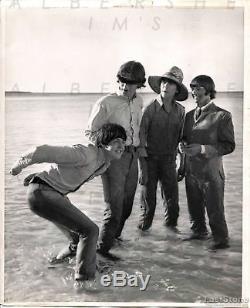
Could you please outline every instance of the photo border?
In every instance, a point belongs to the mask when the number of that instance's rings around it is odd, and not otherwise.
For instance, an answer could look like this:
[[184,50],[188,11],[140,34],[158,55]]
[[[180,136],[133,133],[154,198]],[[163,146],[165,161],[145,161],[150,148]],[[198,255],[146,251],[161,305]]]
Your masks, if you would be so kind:
[[[114,1],[108,0],[98,1],[89,0],[91,1],[81,1],[85,6],[89,3],[92,8],[94,2],[101,9],[108,7],[115,7],[119,6],[120,8],[137,7],[132,3],[142,4],[146,7],[155,7],[168,6],[172,3],[174,8],[205,8],[226,8],[231,9],[244,7],[244,86],[243,125],[243,207],[242,220],[243,234],[242,241],[243,247],[242,256],[242,298],[250,298],[250,264],[249,260],[250,252],[250,229],[249,225],[250,209],[249,203],[250,199],[250,148],[248,141],[250,138],[250,87],[247,86],[250,84],[250,13],[250,5],[249,1],[236,1],[238,0],[221,1],[217,0],[213,1],[205,1],[201,0],[193,1],[173,1]],[[1,47],[0,55],[1,63],[1,78],[0,87],[1,103],[0,107],[1,119],[0,139],[1,145],[0,159],[1,163],[0,186],[1,209],[0,214],[1,228],[0,249],[4,252],[4,188],[5,184],[4,173],[5,126],[5,98],[4,94],[5,84],[5,65],[4,61],[5,57],[5,52],[4,48],[5,40],[5,25],[6,9],[10,7],[11,3],[17,5],[26,2],[26,5],[31,5],[32,1],[26,0],[6,1],[1,2],[1,18],[0,22],[1,30],[1,35],[0,39]],[[0,258],[1,264],[0,268],[1,282],[1,304],[8,306],[29,307],[46,306],[44,307],[52,306],[56,307],[61,306],[106,306],[127,306],[142,307],[146,306],[163,307],[215,307],[215,304],[187,303],[144,302],[140,303],[134,302],[70,302],[72,303],[64,302],[22,302],[4,303],[4,253],[2,253]],[[216,307],[248,307],[244,305],[228,304],[223,303],[221,304],[216,304]],[[46,1],[48,9],[53,7],[48,7],[48,3],[51,5],[59,5],[59,1]],[[68,3],[77,3],[77,1],[60,1],[61,5]],[[15,9],[24,9],[31,6],[20,8],[12,8]],[[44,4],[44,0],[40,2]]]

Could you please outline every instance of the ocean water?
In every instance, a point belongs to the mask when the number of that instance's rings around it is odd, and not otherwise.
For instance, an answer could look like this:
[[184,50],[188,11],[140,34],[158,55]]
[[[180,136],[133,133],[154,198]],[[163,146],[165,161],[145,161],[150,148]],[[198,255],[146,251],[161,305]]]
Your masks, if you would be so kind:
[[[226,177],[225,200],[225,211],[231,239],[231,248],[214,253],[207,250],[210,241],[201,241],[183,242],[181,238],[188,234],[190,226],[184,186],[184,182],[179,183],[180,201],[179,234],[170,233],[163,225],[163,207],[159,192],[157,196],[157,208],[152,228],[149,232],[142,234],[136,228],[140,211],[138,186],[132,214],[127,223],[123,232],[124,241],[121,246],[117,246],[112,251],[123,259],[117,263],[107,262],[106,274],[111,274],[115,271],[125,271],[130,275],[142,276],[151,275],[147,290],[141,291],[140,286],[108,287],[101,286],[100,279],[102,274],[98,273],[95,283],[87,283],[77,289],[74,286],[73,275],[74,259],[67,263],[52,268],[46,259],[55,253],[68,242],[54,225],[34,215],[29,209],[26,202],[26,190],[22,183],[24,177],[30,173],[42,170],[49,166],[45,164],[32,166],[26,169],[17,177],[10,176],[8,172],[15,160],[32,146],[41,144],[68,145],[86,142],[84,131],[92,104],[102,95],[100,94],[41,96],[20,96],[6,97],[6,115],[5,212],[5,303],[21,302],[136,302],[202,302],[220,298],[241,298],[242,258],[242,161],[243,97],[241,93],[219,93],[215,103],[230,111],[233,116],[236,140],[236,150],[230,155],[223,157]],[[96,178],[69,196],[73,203],[101,227],[104,207],[102,189],[100,178]],[[190,97],[185,104],[187,111],[195,107]],[[149,102],[153,95],[143,94],[145,103]]]

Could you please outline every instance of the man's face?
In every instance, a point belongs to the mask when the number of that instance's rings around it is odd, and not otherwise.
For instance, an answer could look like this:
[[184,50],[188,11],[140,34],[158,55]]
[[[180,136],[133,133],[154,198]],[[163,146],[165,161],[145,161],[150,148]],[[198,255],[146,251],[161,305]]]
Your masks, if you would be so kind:
[[130,100],[135,96],[137,87],[137,84],[131,84],[118,80],[119,88],[119,95],[125,96],[126,97]]
[[201,86],[197,83],[193,83],[195,84],[191,84],[191,92],[192,96],[197,104],[199,105],[203,105],[207,100],[206,89],[202,86]]
[[160,84],[160,88],[161,96],[164,98],[168,98],[173,99],[175,95],[177,92],[177,84],[172,81],[168,79],[162,79]]
[[108,153],[111,159],[120,159],[125,149],[125,142],[124,140],[120,138],[117,138],[113,140],[106,146],[105,147],[106,151],[108,151]]

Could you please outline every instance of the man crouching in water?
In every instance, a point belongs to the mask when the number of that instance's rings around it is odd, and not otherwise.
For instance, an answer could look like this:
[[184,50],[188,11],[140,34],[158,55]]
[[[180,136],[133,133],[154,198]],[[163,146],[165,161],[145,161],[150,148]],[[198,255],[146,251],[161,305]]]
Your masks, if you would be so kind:
[[61,261],[67,257],[76,255],[75,280],[90,280],[94,279],[96,270],[96,248],[99,232],[98,226],[88,217],[76,207],[71,202],[67,196],[68,193],[75,192],[85,183],[106,171],[112,160],[120,159],[124,151],[126,138],[126,133],[123,127],[119,125],[110,123],[102,126],[96,133],[96,141],[95,145],[90,144],[86,146],[80,144],[72,146],[55,146],[43,145],[35,148],[22,156],[12,167],[10,172],[13,176],[17,175],[25,168],[33,164],[48,163],[56,163],[49,170],[38,173],[31,177],[28,186],[28,201],[30,208],[35,214],[52,222],[69,238],[70,242],[55,258],[55,261]]

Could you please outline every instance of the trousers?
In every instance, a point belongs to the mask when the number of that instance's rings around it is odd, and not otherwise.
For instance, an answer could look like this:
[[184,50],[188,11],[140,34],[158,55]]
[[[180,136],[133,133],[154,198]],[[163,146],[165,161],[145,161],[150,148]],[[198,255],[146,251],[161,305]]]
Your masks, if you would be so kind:
[[99,233],[99,229],[97,225],[83,213],[71,203],[69,199],[46,184],[30,183],[28,189],[27,196],[29,207],[35,214],[52,222],[63,232],[72,243],[77,243],[76,262],[75,272],[88,278],[92,278],[95,276],[96,266],[96,247]]
[[176,164],[174,158],[163,155],[165,156],[150,156],[146,158],[147,162],[148,178],[145,189],[141,194],[140,198],[141,214],[138,227],[143,230],[146,230],[150,228],[152,224],[155,212],[156,206],[156,196],[158,180],[161,184],[161,188],[163,200],[165,224],[168,226],[176,226],[179,214],[178,186],[176,171]]
[[186,191],[190,218],[192,225],[191,229],[196,232],[201,233],[206,232],[205,209],[207,212],[210,226],[214,240],[219,243],[224,242],[228,240],[228,230],[225,218],[224,209],[224,180],[219,173],[213,176],[213,178],[207,179],[203,179],[198,177],[191,174],[187,174],[185,178]]
[[136,153],[125,151],[120,160],[116,160],[112,161],[110,166],[102,176],[105,206],[104,217],[99,240],[99,248],[104,251],[108,252],[113,245],[115,239],[121,235],[124,225],[131,213],[138,180],[138,161]]

